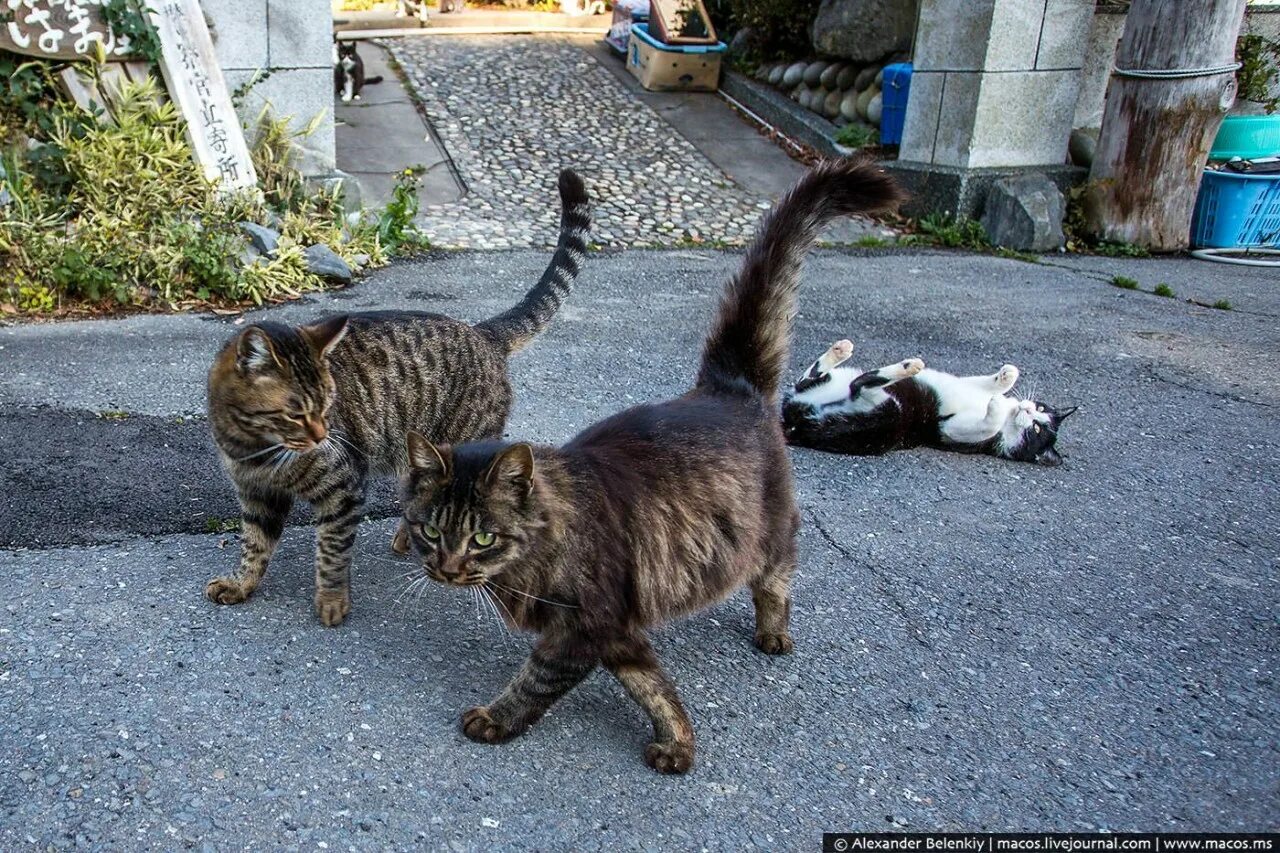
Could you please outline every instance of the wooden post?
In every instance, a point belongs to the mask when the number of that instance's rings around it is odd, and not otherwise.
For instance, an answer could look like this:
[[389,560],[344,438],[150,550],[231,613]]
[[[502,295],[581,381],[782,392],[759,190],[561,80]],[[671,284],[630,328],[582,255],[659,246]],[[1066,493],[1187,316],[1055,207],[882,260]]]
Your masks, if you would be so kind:
[[1103,240],[1135,244],[1155,250],[1177,250],[1188,246],[1191,217],[1203,168],[1221,120],[1236,98],[1236,79],[1232,71],[1162,79],[1124,75],[1124,71],[1224,69],[1234,64],[1235,46],[1246,6],[1245,0],[1133,0],[1119,47],[1115,73],[1110,81],[1096,155],[1092,166],[1085,213],[1090,232]]

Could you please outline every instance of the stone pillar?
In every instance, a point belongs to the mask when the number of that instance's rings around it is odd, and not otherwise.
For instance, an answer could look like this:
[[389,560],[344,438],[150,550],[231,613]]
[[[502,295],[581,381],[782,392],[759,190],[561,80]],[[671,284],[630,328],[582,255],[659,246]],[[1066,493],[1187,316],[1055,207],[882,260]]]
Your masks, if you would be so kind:
[[914,211],[943,210],[974,217],[980,212],[986,189],[998,178],[1034,171],[1047,173],[1061,184],[1072,182],[1072,170],[1065,165],[1087,42],[1095,5],[1094,0],[922,0],[913,56],[914,69],[904,131],[896,171],[915,192]]
[[334,85],[332,65],[332,21],[331,0],[200,0],[214,33],[216,52],[229,88],[234,91],[259,73],[263,76],[240,105],[241,119],[250,123],[268,101],[277,116],[290,116],[293,127],[301,128],[323,111],[326,118],[313,135],[299,141],[302,151],[300,165],[304,174],[320,177],[335,173],[334,110]]

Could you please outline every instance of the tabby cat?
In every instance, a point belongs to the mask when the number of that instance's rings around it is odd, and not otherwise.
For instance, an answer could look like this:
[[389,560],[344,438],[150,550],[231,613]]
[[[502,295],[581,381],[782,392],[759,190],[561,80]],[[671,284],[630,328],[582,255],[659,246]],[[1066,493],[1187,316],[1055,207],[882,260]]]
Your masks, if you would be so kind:
[[[242,548],[238,573],[209,581],[205,595],[215,603],[230,604],[245,601],[260,583],[294,498],[306,499],[315,510],[317,529],[315,608],[324,625],[339,625],[350,611],[349,562],[369,476],[407,471],[404,436],[411,428],[442,442],[500,437],[514,399],[507,375],[508,356],[525,346],[547,325],[572,287],[585,253],[590,214],[586,190],[579,176],[566,169],[559,178],[562,213],[558,247],[537,285],[513,309],[473,326],[441,315],[412,312],[374,312],[335,316],[300,328],[265,322],[248,327],[230,340],[218,355],[209,373],[208,412],[215,443],[239,495],[242,508]],[[392,546],[408,551],[403,529]]]
[[795,536],[799,523],[786,447],[777,415],[779,385],[787,358],[801,260],[824,224],[837,216],[894,207],[898,189],[867,159],[821,164],[800,181],[767,216],[739,271],[726,287],[693,388],[679,399],[635,407],[591,426],[561,448],[495,441],[440,447],[414,432],[408,435],[409,474],[402,482],[402,504],[410,538],[427,575],[436,581],[489,594],[512,625],[541,635],[522,670],[490,705],[467,710],[460,722],[469,739],[495,744],[526,731],[558,699],[603,663],[653,721],[654,737],[643,756],[649,766],[662,773],[684,773],[694,762],[694,730],[671,681],[660,666],[645,631],[658,623],[712,605],[745,584],[752,590],[756,614],[755,645],[768,654],[790,653],[790,582],[796,561]]
[[1007,459],[1049,465],[1061,464],[1062,458],[1055,447],[1061,424],[1076,408],[1057,409],[1045,403],[1006,395],[1019,379],[1018,368],[1008,363],[994,374],[962,377],[925,367],[924,362],[915,358],[867,372],[843,366],[852,353],[853,343],[842,339],[831,346],[799,379],[784,402],[782,412],[787,441],[794,445],[853,455],[879,455],[894,449],[923,445],[964,452],[989,454]]

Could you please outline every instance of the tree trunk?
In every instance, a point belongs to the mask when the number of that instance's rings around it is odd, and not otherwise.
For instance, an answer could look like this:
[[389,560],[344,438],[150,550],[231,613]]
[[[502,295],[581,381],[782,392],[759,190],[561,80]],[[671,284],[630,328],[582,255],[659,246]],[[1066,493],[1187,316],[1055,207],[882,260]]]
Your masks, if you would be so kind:
[[[1235,100],[1236,75],[1229,73],[1173,79],[1148,79],[1113,75],[1109,85],[1098,146],[1092,167],[1085,211],[1090,232],[1103,240],[1136,244],[1155,250],[1176,250],[1188,246],[1192,211],[1206,159],[1222,118]],[[1132,0],[1115,64],[1119,69],[1146,70],[1208,68],[1234,63],[1235,47],[1246,4],[1244,0]]]

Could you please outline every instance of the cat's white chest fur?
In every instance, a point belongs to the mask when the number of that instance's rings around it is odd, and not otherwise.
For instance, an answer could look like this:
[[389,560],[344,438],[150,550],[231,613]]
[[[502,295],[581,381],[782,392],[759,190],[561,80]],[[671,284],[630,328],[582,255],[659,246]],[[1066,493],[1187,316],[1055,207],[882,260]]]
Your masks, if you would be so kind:
[[841,366],[830,369],[830,380],[794,394],[791,399],[795,402],[820,407],[841,403],[836,410],[841,413],[854,414],[870,412],[886,402],[890,396],[881,388],[863,388],[855,399],[849,400],[850,383],[863,373],[854,367]]
[[943,372],[927,368],[914,378],[934,391],[938,401],[938,416],[943,419],[940,431],[944,439],[959,443],[982,443],[1005,431],[1006,425],[1012,425],[1020,408],[1020,403],[1017,399],[1005,396],[988,377],[959,377]]

